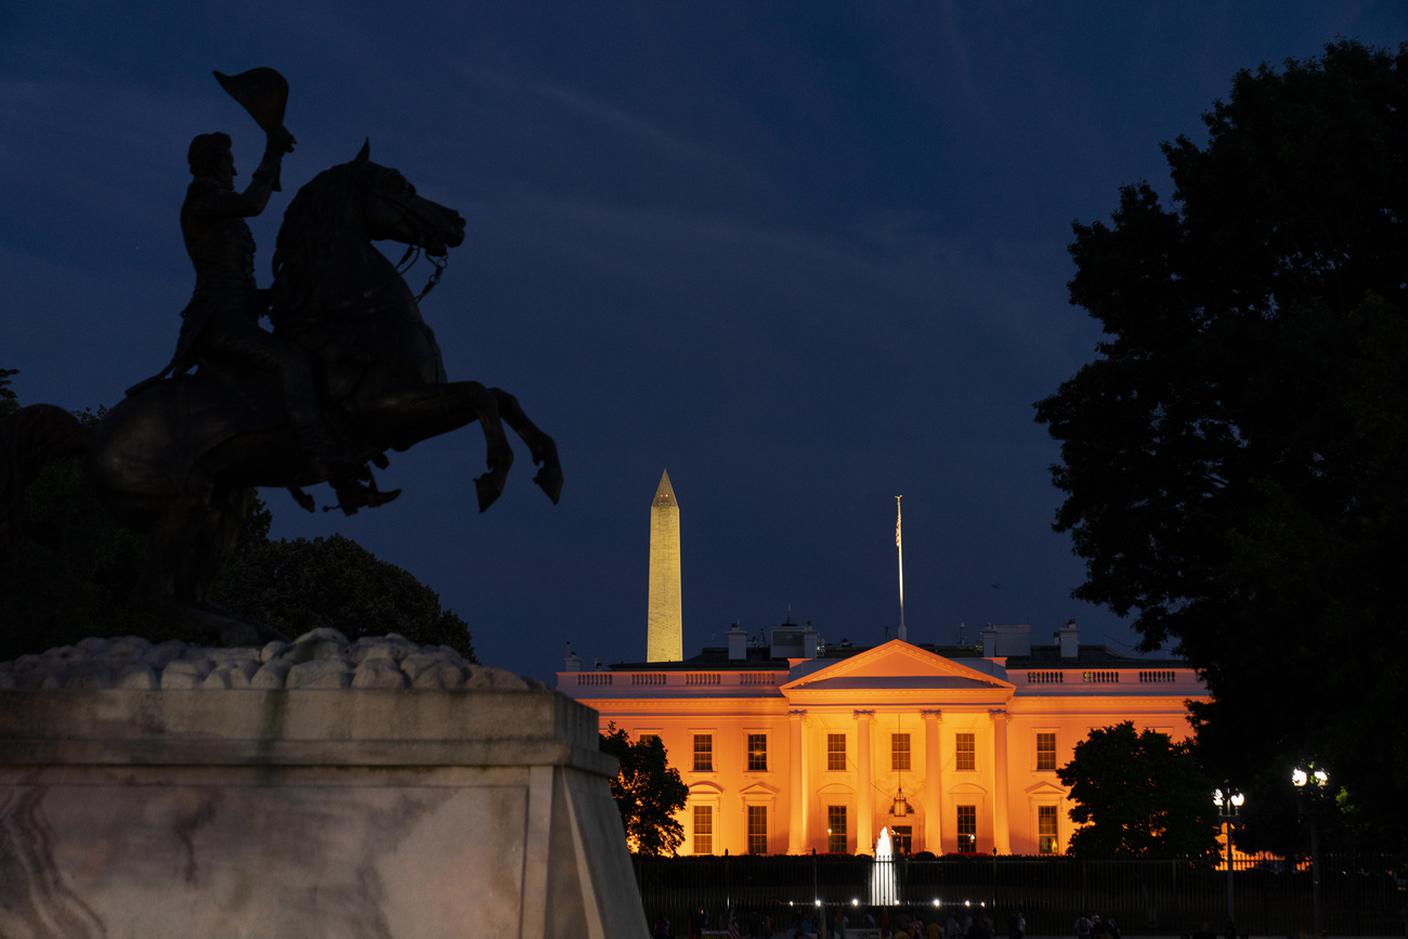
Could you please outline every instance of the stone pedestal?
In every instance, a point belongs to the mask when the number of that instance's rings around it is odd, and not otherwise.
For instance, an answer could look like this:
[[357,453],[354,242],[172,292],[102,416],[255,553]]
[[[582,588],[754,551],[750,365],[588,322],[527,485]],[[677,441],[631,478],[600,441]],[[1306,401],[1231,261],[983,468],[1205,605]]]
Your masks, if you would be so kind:
[[[0,935],[11,938],[164,937],[397,937],[548,937],[608,939],[646,936],[645,921],[621,826],[606,784],[615,762],[597,751],[597,713],[554,691],[490,677],[473,690],[358,688],[131,688],[58,686],[25,690],[23,681],[0,684]],[[476,684],[471,666],[459,683]]]

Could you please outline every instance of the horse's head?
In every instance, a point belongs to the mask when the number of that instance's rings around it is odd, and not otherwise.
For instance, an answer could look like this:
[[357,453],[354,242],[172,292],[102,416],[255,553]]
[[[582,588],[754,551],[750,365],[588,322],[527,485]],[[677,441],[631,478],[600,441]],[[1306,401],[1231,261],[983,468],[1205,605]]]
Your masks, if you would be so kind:
[[275,278],[272,314],[275,322],[285,325],[345,304],[347,292],[360,293],[383,286],[391,280],[368,259],[366,244],[374,240],[391,240],[423,249],[437,259],[464,241],[465,221],[456,211],[420,196],[400,172],[371,162],[367,143],[352,161],[329,168],[301,187],[288,207],[279,233],[273,263]]
[[373,240],[390,240],[423,248],[432,256],[443,256],[449,249],[463,243],[466,221],[454,210],[418,195],[414,186],[398,171],[372,162],[368,141],[348,166],[355,181],[356,206],[364,233]]

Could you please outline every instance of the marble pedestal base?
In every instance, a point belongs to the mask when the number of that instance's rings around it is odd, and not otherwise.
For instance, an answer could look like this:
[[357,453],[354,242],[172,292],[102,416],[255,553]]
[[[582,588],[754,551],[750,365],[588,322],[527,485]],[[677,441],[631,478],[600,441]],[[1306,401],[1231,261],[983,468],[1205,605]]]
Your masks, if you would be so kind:
[[0,690],[0,935],[9,939],[211,937],[338,937],[484,937],[634,939],[647,933],[620,821],[606,784],[615,762],[597,752],[597,714],[558,693],[541,689],[458,691],[352,690]]

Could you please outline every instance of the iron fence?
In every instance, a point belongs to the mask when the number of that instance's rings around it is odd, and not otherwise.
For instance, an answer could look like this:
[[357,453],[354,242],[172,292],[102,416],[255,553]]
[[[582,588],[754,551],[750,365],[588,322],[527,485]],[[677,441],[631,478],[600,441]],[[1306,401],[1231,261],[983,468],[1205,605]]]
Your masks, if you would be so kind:
[[[637,877],[648,920],[663,915],[680,925],[702,910],[709,928],[725,928],[732,910],[745,931],[766,917],[780,930],[805,913],[815,921],[821,910],[829,921],[839,906],[849,908],[851,923],[901,914],[923,918],[988,914],[1003,933],[1009,913],[1022,911],[1030,935],[1067,935],[1082,912],[1115,919],[1124,933],[1136,935],[1186,935],[1206,921],[1222,932],[1226,921],[1228,872],[1215,862],[1188,860],[1079,860],[1063,857],[980,856],[876,861],[868,856],[812,856],[635,858]],[[1408,889],[1403,858],[1326,856],[1320,865],[1322,921],[1328,934],[1347,936],[1408,936]],[[1312,875],[1307,864],[1277,859],[1238,859],[1232,876],[1237,927],[1244,934],[1270,936],[1309,933],[1312,921]],[[883,887],[888,876],[893,876],[893,893]],[[873,902],[893,898],[898,904]]]

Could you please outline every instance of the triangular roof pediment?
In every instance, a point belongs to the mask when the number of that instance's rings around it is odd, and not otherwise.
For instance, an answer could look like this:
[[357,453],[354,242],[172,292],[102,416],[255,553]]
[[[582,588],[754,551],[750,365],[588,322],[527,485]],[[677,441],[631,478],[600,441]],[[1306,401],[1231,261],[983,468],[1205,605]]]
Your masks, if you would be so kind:
[[740,795],[747,797],[749,796],[758,797],[775,797],[781,791],[777,788],[760,781],[746,787],[740,791]]
[[1053,796],[1065,797],[1067,792],[1064,788],[1049,781],[1043,780],[1027,787],[1023,790],[1025,795],[1029,797],[1046,796],[1055,795]]
[[808,672],[784,684],[780,690],[785,694],[800,692],[908,691],[959,692],[1014,692],[1016,687],[1012,683],[980,670],[918,647],[904,640],[894,639],[875,647]]

